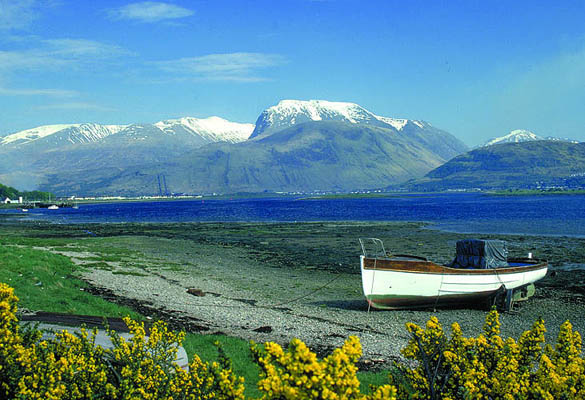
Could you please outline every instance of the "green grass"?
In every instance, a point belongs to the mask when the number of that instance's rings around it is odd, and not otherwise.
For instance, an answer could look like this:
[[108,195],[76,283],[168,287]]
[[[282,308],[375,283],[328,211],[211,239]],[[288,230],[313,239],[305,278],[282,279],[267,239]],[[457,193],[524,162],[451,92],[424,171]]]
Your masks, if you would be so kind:
[[[19,298],[19,308],[26,308],[31,310],[114,317],[129,316],[136,320],[145,320],[145,317],[129,308],[104,300],[85,291],[87,284],[79,278],[81,271],[90,268],[111,269],[109,265],[102,261],[77,266],[67,257],[44,250],[6,245],[7,243],[28,246],[48,247],[52,245],[59,246],[75,244],[75,240],[70,239],[66,240],[44,238],[37,239],[1,236],[0,241],[0,281],[8,284],[15,289],[15,293]],[[253,361],[249,343],[241,339],[218,334],[208,335],[188,333],[183,343],[188,355],[198,354],[203,361],[216,361],[219,354],[214,343],[218,341],[233,364],[234,372],[245,378],[247,396],[260,397],[257,385],[260,369]],[[387,382],[387,373],[358,372],[364,394],[369,392],[369,384],[379,385]],[[121,253],[128,254],[127,250],[100,246],[100,254],[113,250],[114,256]],[[70,250],[86,251],[85,243],[79,243],[81,248],[66,246]],[[130,271],[119,271],[118,273],[140,276],[140,272]],[[178,267],[178,264],[170,263],[170,267]]]
[[16,293],[20,300],[19,306],[34,310],[92,315],[121,317],[129,315],[133,318],[142,319],[141,315],[127,308],[108,302],[83,290],[88,285],[78,278],[79,269],[69,258],[51,253],[47,251],[9,246],[0,246],[0,281],[5,282],[15,289]]
[[73,241],[69,238],[39,238],[31,237],[9,236],[4,236],[5,234],[3,231],[3,235],[0,239],[0,245],[12,245],[31,246],[54,247],[64,247]]
[[148,274],[146,274],[134,271],[124,270],[115,270],[117,271],[113,271],[112,274],[117,275],[124,275],[141,277],[148,276]]
[[245,379],[246,395],[255,398],[259,398],[261,394],[257,387],[257,383],[259,379],[260,368],[254,363],[249,342],[242,339],[221,335],[214,334],[208,335],[201,335],[188,333],[186,336],[183,346],[188,354],[198,354],[200,358],[204,361],[212,362],[218,359],[218,351],[214,343],[218,342],[228,356],[232,361],[234,371]]
[[363,393],[370,393],[370,386],[380,386],[389,383],[389,371],[383,370],[385,371],[371,372],[358,372],[357,376],[360,382],[360,391]]
[[185,269],[183,265],[181,264],[166,262],[165,262],[164,266],[161,267],[162,270],[166,270],[176,272],[185,272]]
[[103,262],[99,261],[97,262],[93,262],[84,264],[81,268],[88,269],[95,269],[112,271],[114,269],[110,264]]

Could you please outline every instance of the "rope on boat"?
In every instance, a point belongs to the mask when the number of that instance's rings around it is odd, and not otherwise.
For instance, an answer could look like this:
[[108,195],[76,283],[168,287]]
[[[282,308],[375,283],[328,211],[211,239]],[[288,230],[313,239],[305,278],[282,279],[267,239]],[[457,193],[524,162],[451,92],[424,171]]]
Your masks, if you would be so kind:
[[[255,308],[271,309],[285,305],[290,304],[299,300],[307,297],[321,290],[329,285],[334,282],[341,277],[341,273],[334,278],[330,280],[323,285],[313,290],[298,297],[283,302],[270,305],[254,305]],[[191,304],[190,307],[229,308],[246,308],[246,306],[229,305],[221,304]],[[233,298],[228,300],[234,300]],[[182,304],[181,302],[176,304]]]
[[[506,293],[506,297],[504,309],[507,313],[508,312],[512,311],[512,303],[510,303],[510,307],[508,309],[508,295],[507,291],[512,289],[507,289],[505,284],[502,280],[498,272],[497,268],[494,269],[495,273],[495,274],[499,281],[501,285],[500,288],[504,287],[504,292]],[[492,306],[495,305],[497,306],[498,297],[497,293],[493,298],[493,302]]]
[[[372,295],[375,278],[376,266],[377,261],[377,257],[375,258],[374,259],[374,267],[372,275],[372,281],[370,291],[370,295]],[[371,305],[371,301],[368,301],[368,307],[367,311],[368,315],[370,313]]]
[[435,302],[433,309],[433,312],[436,312],[436,309],[439,299],[442,288],[443,281],[445,273],[444,274],[444,270],[442,270],[441,276],[441,280],[439,290],[438,290]]

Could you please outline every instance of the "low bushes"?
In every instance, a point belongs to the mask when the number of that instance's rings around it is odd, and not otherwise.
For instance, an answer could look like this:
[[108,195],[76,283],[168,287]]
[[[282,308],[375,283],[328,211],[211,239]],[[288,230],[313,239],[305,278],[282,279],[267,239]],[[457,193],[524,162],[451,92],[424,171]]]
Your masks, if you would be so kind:
[[545,328],[543,319],[538,319],[529,330],[524,332],[517,341],[512,338],[504,339],[500,336],[499,314],[494,310],[487,315],[482,334],[475,338],[464,338],[457,322],[451,326],[452,335],[448,338],[436,317],[431,317],[424,329],[414,324],[407,324],[407,329],[412,336],[402,355],[417,362],[415,368],[397,365],[399,373],[393,375],[393,381],[403,383],[398,386],[400,397],[419,399],[577,399],[585,399],[585,362],[581,355],[581,338],[568,321],[562,325],[555,346],[545,345]]
[[[356,364],[362,352],[358,337],[350,336],[340,348],[321,360],[300,340],[294,338],[286,350],[272,341],[262,345],[252,344],[252,354],[261,371],[258,387],[263,399],[457,399],[585,399],[585,363],[581,355],[581,337],[567,321],[562,326],[555,346],[544,345],[545,323],[540,319],[517,340],[501,338],[498,312],[492,311],[487,315],[482,335],[470,338],[464,337],[458,324],[453,324],[450,336],[446,334],[438,320],[433,316],[424,328],[413,324],[406,324],[411,338],[402,355],[413,362],[396,364],[387,384],[372,388],[369,394],[361,393]],[[134,337],[128,341],[109,331],[114,349],[104,349],[94,344],[95,332],[84,331],[75,335],[62,331],[51,340],[42,340],[39,330],[21,328],[16,317],[17,299],[10,287],[0,282],[0,398],[13,399],[244,399],[244,379],[233,373],[230,361],[219,347],[219,362],[207,363],[194,354],[187,373],[173,362],[185,334],[170,332],[163,322],[154,323],[147,338],[143,325],[128,318],[126,322]]]
[[9,286],[0,283],[0,398],[7,399],[244,399],[243,379],[233,374],[229,360],[223,356],[218,363],[204,363],[194,354],[187,373],[173,362],[176,356],[177,346],[185,338],[183,333],[176,334],[167,330],[164,322],[157,322],[151,327],[150,334],[146,340],[143,325],[127,318],[127,323],[133,336],[132,340],[126,340],[109,331],[114,347],[111,351],[94,345],[95,334],[84,331],[79,335],[73,335],[65,331],[59,333],[52,340],[41,340],[41,332],[35,330],[21,331],[15,314],[18,300]]

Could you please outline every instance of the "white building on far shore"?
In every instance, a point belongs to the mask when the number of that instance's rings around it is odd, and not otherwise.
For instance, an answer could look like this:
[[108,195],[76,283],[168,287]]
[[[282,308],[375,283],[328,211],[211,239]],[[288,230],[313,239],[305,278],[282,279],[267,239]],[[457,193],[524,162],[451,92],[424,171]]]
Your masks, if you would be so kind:
[[18,199],[11,199],[8,197],[6,197],[3,201],[4,204],[23,204],[23,197],[19,197]]

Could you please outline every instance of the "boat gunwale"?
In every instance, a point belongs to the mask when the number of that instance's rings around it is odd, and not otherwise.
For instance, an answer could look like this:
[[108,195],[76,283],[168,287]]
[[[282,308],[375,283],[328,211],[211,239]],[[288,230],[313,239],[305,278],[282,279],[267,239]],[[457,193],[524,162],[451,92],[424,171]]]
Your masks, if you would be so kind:
[[[514,266],[491,269],[467,269],[453,268],[437,264],[431,261],[409,260],[396,260],[391,258],[369,257],[361,256],[363,260],[362,266],[364,270],[413,273],[426,274],[471,275],[491,275],[510,274],[534,271],[548,268],[547,260],[520,258],[512,258],[508,259],[508,263],[525,263],[529,265],[521,266]],[[411,257],[420,259],[420,257],[413,256]]]

